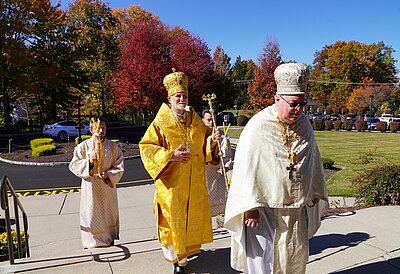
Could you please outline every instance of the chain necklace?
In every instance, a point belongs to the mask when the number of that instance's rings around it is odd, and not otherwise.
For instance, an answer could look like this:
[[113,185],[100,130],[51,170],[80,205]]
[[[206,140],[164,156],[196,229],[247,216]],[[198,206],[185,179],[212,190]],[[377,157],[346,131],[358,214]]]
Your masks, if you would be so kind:
[[181,137],[183,141],[181,145],[182,145],[182,150],[189,152],[190,152],[190,142],[191,144],[190,135],[190,127],[189,116],[185,110],[184,114],[179,114],[175,112],[171,109],[174,115],[175,121],[178,126],[180,130],[179,134]]

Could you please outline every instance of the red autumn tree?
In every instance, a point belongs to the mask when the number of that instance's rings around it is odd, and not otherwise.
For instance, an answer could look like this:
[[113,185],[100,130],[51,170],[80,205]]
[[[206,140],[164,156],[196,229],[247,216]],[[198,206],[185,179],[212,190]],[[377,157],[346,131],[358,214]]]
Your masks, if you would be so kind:
[[199,112],[205,104],[202,100],[202,94],[212,93],[213,77],[214,76],[213,65],[210,53],[210,50],[205,42],[198,37],[181,28],[178,27],[171,30],[171,55],[173,67],[178,71],[184,72],[189,78],[189,105],[193,106]]
[[270,39],[269,38],[266,45],[263,49],[263,53],[259,56],[258,61],[258,65],[254,72],[254,80],[250,84],[248,88],[248,93],[250,101],[250,105],[253,109],[258,110],[262,109],[274,103],[274,95],[276,92],[276,86],[274,78],[274,72],[277,66],[279,66],[282,62],[279,45],[277,41]]
[[121,43],[121,55],[118,72],[114,81],[114,101],[121,107],[132,106],[133,102],[135,108],[143,107],[148,110],[155,112],[158,110],[162,102],[166,102],[167,95],[163,83],[163,79],[171,70],[172,66],[170,52],[170,45],[167,28],[159,20],[141,20],[132,25],[129,31],[122,36]]

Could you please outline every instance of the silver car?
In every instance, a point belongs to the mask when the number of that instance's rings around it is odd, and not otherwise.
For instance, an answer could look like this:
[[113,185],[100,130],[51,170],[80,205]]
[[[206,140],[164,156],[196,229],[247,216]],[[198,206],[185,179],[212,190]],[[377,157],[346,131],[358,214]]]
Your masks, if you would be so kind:
[[[42,133],[48,135],[50,135],[54,137],[58,137],[61,141],[67,141],[71,137],[77,137],[78,135],[78,125],[77,123],[73,121],[62,120],[51,124],[45,124],[43,127]],[[82,123],[81,124],[80,126],[81,130],[81,134],[90,134],[89,127],[89,126]]]

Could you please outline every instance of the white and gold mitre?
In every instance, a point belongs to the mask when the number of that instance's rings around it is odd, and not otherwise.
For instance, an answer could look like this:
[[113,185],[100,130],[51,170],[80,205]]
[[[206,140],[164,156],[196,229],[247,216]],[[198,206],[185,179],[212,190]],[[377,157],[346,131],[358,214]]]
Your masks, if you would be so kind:
[[187,94],[188,94],[188,77],[182,72],[175,72],[175,69],[173,69],[174,72],[164,77],[163,83],[168,92],[168,96],[171,96],[179,92],[183,92]]
[[309,71],[308,67],[304,64],[296,63],[286,63],[278,66],[275,70],[274,75],[277,86],[277,94],[284,95],[300,95],[305,93],[309,76]]

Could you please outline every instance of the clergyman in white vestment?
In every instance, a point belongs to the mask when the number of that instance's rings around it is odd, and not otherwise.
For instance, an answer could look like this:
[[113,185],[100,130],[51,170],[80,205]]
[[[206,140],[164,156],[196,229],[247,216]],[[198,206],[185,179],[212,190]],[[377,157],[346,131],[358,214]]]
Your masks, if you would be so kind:
[[[105,138],[106,130],[106,123],[100,119],[99,130],[96,136],[93,131],[93,123],[91,122],[90,129],[93,135],[93,137],[84,141],[75,147],[73,158],[69,165],[70,171],[82,179],[81,186],[80,217],[80,225],[82,244],[84,248],[89,248],[107,246],[113,245],[115,239],[119,239],[119,212],[116,185],[122,177],[124,170],[124,166],[123,153],[117,144]],[[100,151],[95,149],[98,145],[95,137],[98,137],[101,142],[100,147]],[[99,153],[102,154],[99,161]]]
[[280,273],[305,273],[308,256],[308,239],[316,232],[320,225],[320,209],[327,204],[327,195],[321,159],[310,122],[302,112],[305,105],[305,92],[309,72],[305,65],[296,63],[287,63],[277,67],[274,74],[277,87],[274,104],[257,113],[248,123],[241,134],[237,145],[231,185],[229,190],[225,214],[225,227],[231,232],[231,266],[235,269],[253,274]]

